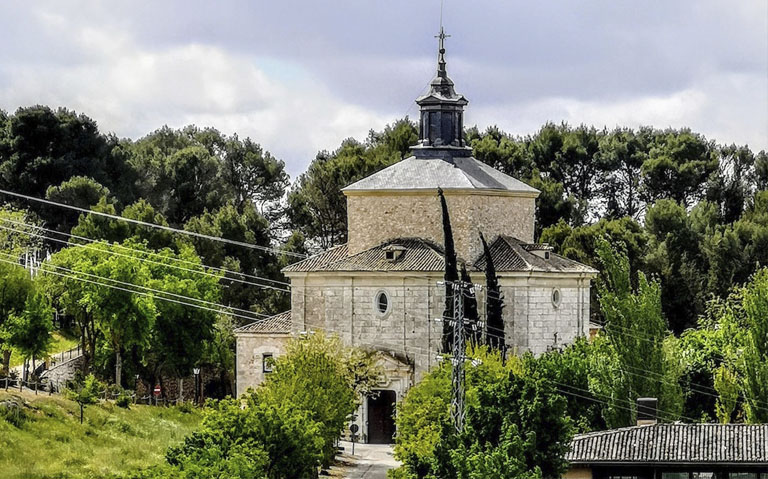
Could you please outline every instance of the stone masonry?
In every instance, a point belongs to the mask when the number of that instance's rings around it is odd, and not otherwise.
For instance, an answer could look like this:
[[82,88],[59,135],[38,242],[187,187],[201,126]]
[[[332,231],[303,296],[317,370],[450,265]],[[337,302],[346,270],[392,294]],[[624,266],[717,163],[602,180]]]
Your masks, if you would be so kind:
[[[394,192],[347,192],[348,244],[350,255],[379,245],[391,239],[409,237],[426,239],[442,245],[443,237],[441,210],[435,191],[424,192],[416,191],[398,191]],[[461,258],[469,261],[479,257],[483,250],[477,232],[481,231],[487,236],[508,235],[526,242],[533,242],[535,207],[535,195],[516,193],[492,194],[488,192],[481,193],[458,190],[446,190],[445,195],[450,214],[457,254]]]

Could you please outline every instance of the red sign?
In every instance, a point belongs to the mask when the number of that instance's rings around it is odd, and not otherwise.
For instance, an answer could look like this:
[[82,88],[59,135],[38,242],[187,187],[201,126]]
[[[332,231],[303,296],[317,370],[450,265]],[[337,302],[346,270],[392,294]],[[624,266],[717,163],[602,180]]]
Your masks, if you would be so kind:
[[155,396],[160,396],[161,392],[161,389],[159,385],[158,385],[154,388],[153,392]]

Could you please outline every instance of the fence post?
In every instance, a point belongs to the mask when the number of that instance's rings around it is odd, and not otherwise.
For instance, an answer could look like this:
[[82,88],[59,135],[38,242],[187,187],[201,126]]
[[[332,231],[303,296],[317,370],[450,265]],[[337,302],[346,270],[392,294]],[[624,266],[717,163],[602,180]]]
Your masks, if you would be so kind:
[[7,376],[5,379],[5,390],[7,393],[9,384],[9,379]]
[[35,388],[35,395],[38,395],[38,385],[39,383],[37,381],[33,384],[35,385],[34,390]]
[[23,392],[23,377],[19,380],[19,384],[20,392]]

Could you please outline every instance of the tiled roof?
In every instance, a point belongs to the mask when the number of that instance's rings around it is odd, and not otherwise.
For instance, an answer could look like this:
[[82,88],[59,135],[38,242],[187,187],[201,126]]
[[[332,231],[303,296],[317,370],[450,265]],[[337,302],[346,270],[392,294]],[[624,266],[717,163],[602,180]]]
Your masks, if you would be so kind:
[[571,450],[565,458],[573,464],[625,463],[646,464],[753,464],[768,465],[768,424],[755,425],[735,424],[653,424],[577,435],[571,442]]
[[234,330],[235,333],[261,333],[265,334],[270,333],[276,333],[285,334],[291,332],[291,311],[287,311],[264,319],[258,320],[241,327]]
[[[350,256],[346,245],[337,246],[327,251],[286,267],[284,272],[345,271],[392,271],[439,272],[444,270],[443,248],[425,239],[411,238],[402,238],[389,241],[360,253]],[[545,259],[526,249],[526,244],[514,238],[508,237],[499,237],[489,246],[497,272],[549,272],[572,273],[597,273],[594,269],[572,260],[550,253],[549,259]],[[395,261],[386,260],[384,251],[393,244],[406,248]],[[484,271],[485,260],[481,257],[474,264],[474,270]],[[542,249],[542,245],[534,245],[534,250]]]
[[[325,252],[289,266],[284,269],[285,272],[328,271],[442,271],[444,267],[443,251],[440,247],[426,240],[410,238],[402,238],[389,241],[378,246],[351,256],[347,255],[347,244],[335,247]],[[384,254],[385,248],[392,245],[402,245],[405,249],[396,260],[387,260]]]
[[[509,272],[520,271],[543,272],[580,273],[598,273],[595,269],[578,262],[550,252],[548,260],[538,255],[532,251],[548,251],[549,248],[541,244],[528,244],[509,236],[500,236],[489,245],[495,268],[499,272]],[[475,263],[475,267],[479,270],[485,270],[485,259],[482,255]]]
[[435,190],[439,187],[445,190],[458,189],[491,190],[514,192],[535,195],[539,193],[536,189],[469,156],[448,156],[444,158],[419,158],[413,156],[394,164],[341,190],[346,192],[380,190]]

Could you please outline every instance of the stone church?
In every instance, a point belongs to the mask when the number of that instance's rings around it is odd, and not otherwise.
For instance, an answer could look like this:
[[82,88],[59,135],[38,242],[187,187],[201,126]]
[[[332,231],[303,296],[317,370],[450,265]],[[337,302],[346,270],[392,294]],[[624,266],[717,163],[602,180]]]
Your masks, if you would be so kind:
[[[236,375],[238,395],[261,382],[269,371],[268,358],[281,355],[287,339],[316,329],[334,333],[350,345],[377,351],[385,374],[380,383],[380,393],[364,400],[357,418],[364,442],[390,442],[394,433],[393,406],[434,365],[441,346],[442,324],[434,320],[443,315],[445,287],[437,284],[444,275],[442,215],[437,189],[442,187],[448,205],[458,259],[466,265],[476,283],[484,283],[481,231],[488,240],[504,297],[505,341],[511,351],[540,353],[589,334],[590,284],[597,272],[592,268],[554,254],[548,245],[534,243],[535,203],[539,191],[476,160],[463,138],[463,112],[469,101],[456,91],[446,71],[444,42],[446,35],[441,31],[439,38],[438,69],[427,94],[415,100],[420,108],[420,138],[410,157],[344,188],[348,218],[348,242],[284,268],[291,283],[291,310],[237,329],[237,354]],[[483,290],[478,296],[478,311],[484,312]]]

